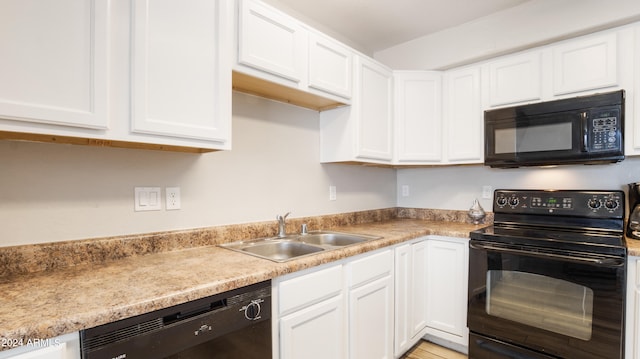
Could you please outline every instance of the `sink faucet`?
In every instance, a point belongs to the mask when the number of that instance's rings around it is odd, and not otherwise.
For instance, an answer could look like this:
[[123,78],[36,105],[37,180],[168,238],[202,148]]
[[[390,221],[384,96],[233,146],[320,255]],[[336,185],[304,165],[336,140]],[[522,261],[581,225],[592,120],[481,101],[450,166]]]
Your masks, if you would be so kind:
[[278,221],[278,238],[282,238],[286,236],[286,223],[285,221],[290,212],[289,212],[284,215],[285,216],[277,215],[276,218]]

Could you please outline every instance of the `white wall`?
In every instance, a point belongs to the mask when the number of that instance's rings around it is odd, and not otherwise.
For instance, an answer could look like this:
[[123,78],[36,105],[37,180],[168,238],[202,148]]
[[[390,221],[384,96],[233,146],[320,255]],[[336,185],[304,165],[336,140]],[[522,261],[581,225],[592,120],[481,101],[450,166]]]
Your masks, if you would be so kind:
[[398,189],[403,185],[409,185],[409,196],[404,198],[398,190],[398,206],[405,207],[447,209],[465,210],[472,206],[473,200],[477,198],[485,210],[492,211],[492,199],[482,199],[482,186],[489,185],[494,189],[587,189],[610,190],[626,190],[628,183],[640,182],[640,157],[632,157],[615,164],[599,165],[572,165],[549,168],[494,169],[479,165],[416,169],[403,169],[398,171]]
[[[276,215],[292,211],[291,217],[298,217],[393,207],[396,203],[396,171],[392,169],[326,164],[319,164],[319,116],[317,112],[241,94],[233,93],[233,151],[208,153],[200,155],[153,151],[0,141],[0,246],[69,240],[179,229],[195,228],[226,224],[274,220]],[[177,186],[181,188],[182,209],[178,211],[133,212],[133,186]],[[329,184],[337,186],[337,201],[328,201]]]
[[410,41],[375,53],[374,58],[397,70],[433,70],[449,68],[520,50],[526,48],[533,47],[570,37],[640,20],[640,0],[618,0],[614,1],[592,0],[531,0],[520,5],[483,18]]

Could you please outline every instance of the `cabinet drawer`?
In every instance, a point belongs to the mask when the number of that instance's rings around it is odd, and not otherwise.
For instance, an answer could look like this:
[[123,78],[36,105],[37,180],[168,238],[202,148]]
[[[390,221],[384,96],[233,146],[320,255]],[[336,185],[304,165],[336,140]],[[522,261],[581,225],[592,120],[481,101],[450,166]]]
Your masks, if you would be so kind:
[[355,260],[347,265],[348,281],[349,288],[352,288],[381,277],[391,274],[393,265],[393,256],[391,250],[385,250],[382,252],[372,254],[360,259]]
[[285,315],[287,312],[304,307],[341,293],[343,284],[342,279],[342,265],[335,266],[299,276],[279,283],[279,309],[280,315]]

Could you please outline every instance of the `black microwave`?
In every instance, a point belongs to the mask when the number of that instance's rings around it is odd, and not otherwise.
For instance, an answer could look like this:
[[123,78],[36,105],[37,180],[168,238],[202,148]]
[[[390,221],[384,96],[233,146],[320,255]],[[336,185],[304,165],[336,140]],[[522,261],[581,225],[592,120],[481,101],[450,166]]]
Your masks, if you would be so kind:
[[549,165],[614,163],[624,159],[624,114],[625,90],[611,92],[560,100],[489,110],[484,112],[485,146],[485,166],[506,168],[525,166],[544,166]]

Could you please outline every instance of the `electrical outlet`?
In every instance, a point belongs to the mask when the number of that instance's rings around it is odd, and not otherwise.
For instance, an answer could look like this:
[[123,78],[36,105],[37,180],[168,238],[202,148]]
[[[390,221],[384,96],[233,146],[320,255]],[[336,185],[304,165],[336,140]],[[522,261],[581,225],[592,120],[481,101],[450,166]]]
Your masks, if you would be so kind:
[[402,185],[401,188],[401,193],[403,197],[408,197],[409,195],[409,186],[407,185]]
[[134,211],[154,211],[161,210],[162,205],[161,198],[161,187],[134,187]]
[[337,194],[336,193],[336,186],[329,186],[329,200],[331,201],[335,201],[336,199]]
[[180,192],[180,188],[178,187],[167,187],[165,193],[166,191],[166,210],[177,210],[181,208]]

